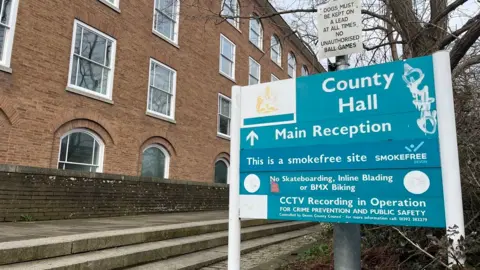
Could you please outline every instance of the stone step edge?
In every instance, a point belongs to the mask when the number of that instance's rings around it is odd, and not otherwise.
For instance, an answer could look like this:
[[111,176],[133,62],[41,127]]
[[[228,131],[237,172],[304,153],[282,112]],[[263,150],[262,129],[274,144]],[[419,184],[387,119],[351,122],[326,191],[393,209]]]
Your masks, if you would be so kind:
[[[228,229],[228,219],[220,219],[222,220],[204,221],[183,223],[137,228],[95,232],[89,233],[70,235],[41,238],[0,243],[0,265],[10,264],[50,258],[104,249],[142,243],[158,241],[226,230]],[[247,227],[264,225],[268,222],[264,220],[243,220],[242,227]]]
[[[160,269],[165,270],[192,270],[211,265],[228,259],[228,245],[219,246],[219,247],[179,256],[156,262],[154,262],[136,266],[123,268],[125,270],[156,270]],[[280,243],[310,234],[313,231],[306,229],[301,229],[271,236],[263,237],[251,240],[245,241],[241,243],[241,254],[244,254],[252,252],[268,246]]]
[[[67,270],[80,269],[116,269],[150,262],[195,252],[228,244],[228,231],[217,232],[155,242],[137,244],[128,246],[95,251],[29,262],[25,262],[0,266],[0,270],[7,270],[34,269],[38,270],[57,269]],[[310,223],[298,222],[283,223],[257,226],[242,229],[242,240],[248,240],[301,229],[312,226]]]

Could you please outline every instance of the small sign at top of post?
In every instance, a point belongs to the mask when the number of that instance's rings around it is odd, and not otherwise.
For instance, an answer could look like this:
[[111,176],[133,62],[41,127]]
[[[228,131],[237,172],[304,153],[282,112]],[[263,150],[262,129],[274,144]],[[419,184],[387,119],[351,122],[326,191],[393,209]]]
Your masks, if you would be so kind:
[[361,5],[359,0],[324,0],[318,7],[318,27],[319,47],[318,58],[325,58],[361,52],[363,50],[362,39]]

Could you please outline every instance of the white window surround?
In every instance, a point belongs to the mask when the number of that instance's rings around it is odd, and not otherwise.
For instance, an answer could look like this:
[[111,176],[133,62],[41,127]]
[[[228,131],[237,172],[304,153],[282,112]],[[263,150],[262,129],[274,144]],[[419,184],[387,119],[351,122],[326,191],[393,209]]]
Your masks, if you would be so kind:
[[271,57],[272,61],[278,65],[280,67],[281,67],[282,61],[282,47],[279,39],[276,35],[272,35],[271,40],[271,48],[270,46]]
[[[147,94],[147,109],[146,114],[150,116],[171,122],[175,124],[175,115],[176,93],[176,88],[177,74],[176,70],[150,57],[149,68],[149,76]],[[170,94],[171,97],[170,102],[170,115],[165,114],[149,109],[149,104],[151,96],[151,90],[152,74],[151,72],[152,64],[159,66],[168,70],[173,74],[171,85],[172,88]],[[166,92],[165,91],[156,87],[154,88],[160,91]]]
[[[164,179],[168,179],[169,177],[169,170],[170,160],[171,158],[169,153],[164,146],[163,146],[159,144],[152,144],[145,147],[142,152],[142,161],[143,159],[143,155],[145,151],[153,147],[158,149],[165,155],[164,172]],[[143,164],[142,165],[143,167]]]
[[[60,138],[58,156],[57,163],[57,167],[60,162],[65,163],[76,165],[83,165],[85,164],[71,163],[73,162],[64,161],[60,161],[61,157],[62,140],[66,137],[74,133],[82,133],[86,134],[90,136],[97,142],[99,146],[98,159],[98,163],[96,172],[99,173],[103,172],[103,168],[104,154],[105,146],[103,140],[97,135],[89,130],[80,128],[76,128],[71,130],[66,133]],[[67,146],[67,152],[68,150],[68,144]]]
[[[261,82],[261,65],[251,57],[249,57],[249,82],[248,80],[249,85],[258,84],[262,83]],[[258,74],[253,74],[252,69],[252,64],[257,66],[258,68]],[[251,83],[252,78],[253,79],[259,81],[256,83]]]
[[220,128],[221,106],[221,100],[223,99],[229,102],[229,110],[230,108],[229,116],[225,115],[221,115],[223,116],[227,118],[228,118],[228,133],[230,133],[231,129],[231,99],[228,97],[224,95],[219,93],[218,96],[218,100],[217,123],[217,136],[222,138],[230,140],[230,134],[225,134],[220,132]]
[[100,2],[113,9],[114,10],[119,13],[121,12],[119,6],[120,0],[97,0]]
[[[116,49],[116,40],[113,38],[88,25],[77,20],[74,20],[72,39],[72,45],[70,57],[69,71],[68,76],[67,88],[66,90],[89,97],[104,101],[108,103],[113,103],[112,98],[112,94],[114,78],[115,69]],[[79,26],[95,34],[104,38],[112,43],[110,55],[110,61],[109,74],[106,89],[106,93],[102,94],[97,92],[71,83],[71,79],[73,70],[73,63],[75,54],[75,50],[77,31],[78,26]],[[77,69],[79,64],[77,60]],[[98,66],[107,67],[102,65]],[[85,59],[83,56],[81,59]],[[80,39],[83,40],[83,37]]]
[[[12,73],[11,64],[11,59],[13,47],[14,38],[16,23],[19,0],[12,0],[9,13],[8,13],[8,21],[4,22],[0,21],[0,29],[3,29],[5,31],[3,44],[0,44],[4,48],[1,50],[0,63],[0,70],[10,73]],[[0,14],[4,14],[4,5],[2,4]],[[1,0],[0,3],[5,3]]]
[[303,65],[302,67],[301,74],[303,76],[308,76],[309,74],[309,72],[307,66]]
[[[219,63],[219,72],[224,76],[232,80],[233,81],[235,81],[235,67],[236,49],[236,45],[226,37],[222,34],[220,36],[220,42]],[[232,59],[229,58],[229,56],[223,54],[223,42],[225,42],[229,43],[232,47]],[[222,58],[227,60],[231,65],[231,69],[232,75],[228,74],[222,70]]]
[[[240,20],[237,16],[241,15],[240,14],[240,8],[238,0],[222,0],[221,3],[221,15],[224,15],[236,17],[238,18],[230,19],[226,19],[228,22],[238,30],[240,25]],[[228,1],[236,6],[232,7],[231,6],[226,4],[226,1]]]
[[[257,19],[253,18],[251,18],[249,24],[249,41],[253,44],[260,50],[263,52],[263,27],[261,21]],[[258,26],[258,29],[255,29],[255,22]],[[256,14],[252,14],[252,16],[256,16]],[[257,39],[253,38],[257,36]]]
[[227,168],[227,179],[226,184],[229,184],[230,183],[229,174],[230,166],[229,161],[224,158],[219,158],[215,161],[214,165],[216,168],[216,164],[219,162],[221,162],[225,164]]
[[[175,9],[175,18],[173,18],[169,17],[169,15],[162,11],[157,9],[159,0],[154,0],[153,18],[152,31],[155,35],[163,39],[168,42],[172,45],[178,48],[179,24],[180,5],[180,1],[178,0],[174,0],[172,1],[176,4]],[[161,12],[164,16],[167,16],[174,24],[173,34],[173,38],[167,36],[156,29],[156,24],[157,12]]]
[[293,53],[291,52],[289,53],[288,54],[287,61],[288,67],[287,72],[290,78],[295,78],[296,76],[296,59]]
[[279,79],[273,74],[271,74],[271,82],[278,81]]

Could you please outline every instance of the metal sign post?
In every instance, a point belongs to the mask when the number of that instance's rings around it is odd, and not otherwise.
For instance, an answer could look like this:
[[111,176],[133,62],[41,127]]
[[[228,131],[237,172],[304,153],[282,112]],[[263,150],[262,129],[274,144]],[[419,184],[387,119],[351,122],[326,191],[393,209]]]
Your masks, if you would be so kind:
[[230,157],[229,182],[229,215],[228,238],[228,270],[240,270],[240,258],[241,228],[241,222],[239,214],[240,204],[239,196],[240,192],[239,180],[240,140],[240,129],[241,87],[235,85],[232,89],[232,107],[231,130]]
[[[339,223],[334,225],[334,264],[335,270],[361,270],[361,239],[360,224],[345,224]],[[336,56],[336,70],[344,70],[349,68],[348,55]]]
[[441,159],[445,212],[446,228],[457,228],[458,233],[452,236],[453,241],[450,250],[448,260],[449,265],[465,264],[465,255],[463,251],[456,251],[460,239],[465,236],[465,229],[463,211],[461,184],[457,140],[452,81],[450,67],[450,61],[449,52],[443,51],[433,54],[434,71],[435,75],[440,75],[435,77],[435,90],[437,106],[438,122],[438,129]]

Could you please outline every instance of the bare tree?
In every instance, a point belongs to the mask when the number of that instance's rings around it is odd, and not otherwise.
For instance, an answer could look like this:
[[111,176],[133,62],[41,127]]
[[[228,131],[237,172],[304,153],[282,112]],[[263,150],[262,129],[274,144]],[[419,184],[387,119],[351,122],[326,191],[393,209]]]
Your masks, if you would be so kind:
[[[473,0],[363,0],[362,5],[366,54],[359,59],[363,62],[370,63],[377,63],[381,61],[396,60],[427,55],[439,50],[449,49],[451,57],[451,69],[454,70],[458,65],[462,68],[469,67],[480,62],[480,57],[465,58],[471,48],[480,36],[480,12],[473,14],[465,24],[452,27],[449,23],[450,19],[461,9],[464,4]],[[288,16],[290,24],[294,30],[295,34],[299,35],[309,46],[315,47],[316,41],[315,19],[316,7],[323,0],[299,0],[293,1],[281,0],[239,0],[239,6],[248,6],[250,2],[255,1],[263,8],[257,9],[255,14],[234,14],[222,10],[206,9],[211,15],[215,15],[224,20],[235,19],[246,19],[255,18],[261,20],[271,20],[278,16]],[[284,2],[283,8],[274,9],[272,4]],[[198,5],[198,1],[191,0],[191,5]]]

